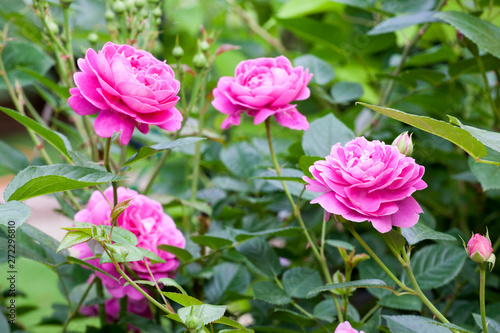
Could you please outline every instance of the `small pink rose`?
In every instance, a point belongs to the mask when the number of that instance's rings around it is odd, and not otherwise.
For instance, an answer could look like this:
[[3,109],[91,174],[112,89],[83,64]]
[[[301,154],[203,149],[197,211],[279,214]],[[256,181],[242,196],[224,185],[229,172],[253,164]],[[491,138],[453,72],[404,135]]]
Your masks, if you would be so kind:
[[476,233],[469,241],[467,244],[467,249],[469,257],[474,261],[478,263],[482,263],[488,260],[492,256],[493,250],[491,242],[488,238],[483,236],[478,233]]
[[74,74],[75,88],[70,89],[71,97],[67,100],[70,106],[78,115],[88,115],[98,113],[94,125],[95,133],[101,137],[109,138],[115,133],[121,132],[120,137],[120,142],[125,145],[130,141],[133,132],[136,127],[145,135],[149,130],[149,125],[155,125],[163,129],[170,131],[178,130],[181,125],[182,116],[175,106],[179,98],[177,94],[181,85],[175,78],[173,70],[163,61],[159,61],[151,54],[145,51],[136,49],[128,45],[117,45],[109,42],[97,53],[92,49],[88,49],[84,58],[78,59],[78,65],[81,71]]
[[356,329],[352,328],[351,324],[347,321],[344,322],[339,324],[334,332],[335,333],[364,333],[364,331],[357,331]]
[[221,125],[222,129],[227,129],[232,125],[240,125],[241,115],[245,113],[254,118],[254,124],[259,124],[265,121],[269,116],[274,116],[279,124],[292,129],[307,130],[309,126],[306,118],[296,110],[296,105],[291,103],[297,100],[306,100],[310,95],[310,90],[306,87],[313,76],[301,67],[293,67],[288,59],[284,55],[276,58],[260,58],[243,61],[236,66],[235,77],[220,77],[217,86],[213,91],[214,99],[212,103],[213,107],[228,116]]
[[313,180],[306,176],[302,178],[307,182],[306,189],[315,192],[324,193],[310,202],[320,204],[325,210],[327,214],[341,215],[348,220],[356,222],[370,221],[376,230],[383,233],[390,231],[393,226],[408,228],[416,224],[422,209],[412,195],[417,190],[425,189],[427,185],[422,179],[424,172],[424,167],[416,164],[414,159],[401,154],[395,146],[385,144],[379,141],[368,142],[364,137],[359,137],[347,143],[343,148],[339,142],[332,147],[330,155],[324,160],[316,161],[309,169],[313,176]]

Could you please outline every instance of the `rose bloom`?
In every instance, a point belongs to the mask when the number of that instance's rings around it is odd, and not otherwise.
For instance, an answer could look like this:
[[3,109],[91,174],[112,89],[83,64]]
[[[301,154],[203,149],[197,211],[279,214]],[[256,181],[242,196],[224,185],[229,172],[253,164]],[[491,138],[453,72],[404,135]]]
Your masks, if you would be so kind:
[[492,249],[491,241],[487,238],[477,233],[468,241],[467,246],[467,250],[470,258],[475,261],[479,263],[485,262],[488,258],[489,259],[493,252],[493,247]]
[[356,329],[352,328],[352,327],[348,321],[346,321],[344,322],[339,324],[334,332],[334,333],[364,333],[364,331],[360,331],[358,332]]
[[427,184],[421,179],[424,173],[424,167],[415,163],[414,159],[401,154],[396,146],[387,145],[379,141],[368,142],[364,137],[359,137],[347,143],[343,148],[339,142],[332,147],[330,155],[324,160],[316,161],[309,169],[313,176],[313,180],[306,176],[302,178],[307,182],[306,189],[323,194],[310,202],[318,203],[329,213],[343,216],[345,219],[356,222],[370,221],[375,229],[383,233],[390,231],[392,226],[403,227],[410,227],[416,224],[422,209],[412,196],[413,192],[426,188]]
[[[151,265],[149,259],[146,259],[156,280],[165,277],[172,277],[179,263],[173,254],[157,249],[158,245],[164,244],[184,248],[185,244],[185,238],[177,228],[171,217],[165,214],[160,203],[130,189],[118,187],[118,202],[131,198],[130,204],[119,217],[117,221],[117,226],[130,231],[137,236],[138,246],[156,254],[166,261],[166,263],[156,263]],[[131,285],[124,286],[125,281],[116,270],[112,263],[99,264],[99,258],[87,261],[117,278],[117,281],[97,271],[95,273],[102,281],[104,285],[112,296],[120,298],[126,295],[135,300],[145,297]],[[108,202],[99,191],[95,191],[91,196],[88,207],[76,213],[74,217],[75,221],[91,223],[97,225],[111,225],[110,217],[111,209]],[[129,262],[128,267],[142,280],[152,280],[143,261]],[[75,245],[75,249],[79,251],[79,259],[85,259],[95,255],[86,243]],[[113,190],[111,186],[103,192],[109,201],[113,203]]]
[[92,49],[88,49],[84,58],[78,59],[78,65],[81,71],[74,74],[74,80],[77,87],[69,90],[71,96],[68,100],[70,107],[79,115],[87,115],[99,113],[94,124],[95,131],[98,136],[108,138],[116,132],[120,132],[120,142],[125,145],[129,142],[135,127],[145,134],[149,131],[149,125],[155,125],[163,129],[170,131],[178,130],[181,125],[182,116],[175,106],[179,98],[177,94],[181,85],[175,78],[173,70],[166,63],[158,60],[151,54],[145,51],[136,49],[128,45],[117,45],[109,42],[97,53]]
[[236,66],[235,77],[220,77],[217,86],[213,91],[214,99],[212,103],[213,107],[228,116],[221,125],[221,129],[227,129],[232,125],[240,125],[241,114],[245,113],[254,118],[254,124],[259,124],[265,121],[269,116],[274,116],[279,124],[292,129],[307,130],[309,126],[306,117],[298,112],[295,105],[290,102],[307,99],[310,95],[310,90],[306,87],[313,76],[301,67],[293,67],[288,59],[284,55],[276,58],[260,58],[243,61]]

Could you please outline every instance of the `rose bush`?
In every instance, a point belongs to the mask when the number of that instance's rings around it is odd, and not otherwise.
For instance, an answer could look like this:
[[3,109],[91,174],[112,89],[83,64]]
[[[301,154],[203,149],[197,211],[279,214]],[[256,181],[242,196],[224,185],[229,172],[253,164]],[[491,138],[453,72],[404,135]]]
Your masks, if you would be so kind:
[[[147,258],[148,264],[156,280],[165,277],[172,277],[179,263],[173,254],[156,249],[158,245],[165,244],[185,248],[185,238],[177,228],[173,220],[168,215],[164,213],[161,204],[130,189],[118,187],[118,202],[131,198],[130,204],[120,216],[117,222],[117,226],[130,231],[137,236],[139,247],[146,249],[156,254],[167,262],[151,264]],[[88,208],[81,210],[75,214],[75,221],[91,223],[97,225],[111,225],[110,217],[111,211],[109,202],[113,202],[113,191],[111,187],[104,191],[106,198],[98,191],[93,192],[88,204]],[[117,279],[115,280],[97,271],[94,273],[102,280],[104,285],[112,296],[119,298],[126,295],[135,300],[141,300],[144,296],[131,285],[124,286],[126,281],[122,279],[112,263],[98,264],[99,260],[95,259],[89,261]],[[152,280],[143,261],[129,262],[129,267],[141,280]],[[75,247],[79,252],[79,258],[83,259],[95,256],[86,242]]]
[[416,164],[414,159],[401,154],[397,147],[385,144],[379,141],[368,142],[364,137],[359,137],[347,143],[343,148],[339,142],[332,147],[330,155],[324,160],[316,161],[309,169],[314,178],[302,177],[308,183],[305,188],[310,191],[324,193],[310,202],[320,204],[327,213],[340,215],[347,219],[355,222],[370,221],[376,230],[383,233],[390,231],[393,226],[402,227],[410,227],[416,224],[422,209],[412,196],[413,192],[426,188],[426,184],[422,179],[424,172],[424,167]]
[[308,70],[301,67],[293,67],[288,59],[284,55],[276,58],[260,58],[243,61],[236,66],[235,77],[221,77],[213,91],[214,99],[211,104],[219,111],[228,115],[221,125],[222,129],[227,129],[232,125],[240,125],[241,115],[245,113],[254,118],[254,124],[260,124],[270,116],[274,116],[279,124],[292,129],[305,130],[309,129],[309,124],[304,116],[298,112],[295,105],[290,103],[294,101],[307,99],[311,93],[307,86],[312,77]]
[[97,53],[92,49],[88,49],[84,59],[78,59],[78,65],[81,71],[74,74],[75,88],[70,89],[71,97],[67,100],[70,106],[78,115],[87,115],[99,113],[94,124],[96,134],[102,137],[109,138],[115,133],[121,132],[120,142],[127,145],[136,126],[142,133],[148,133],[150,125],[155,125],[163,129],[170,131],[178,130],[181,125],[182,116],[175,106],[179,98],[177,94],[180,88],[180,83],[175,78],[173,70],[166,63],[158,60],[148,52],[136,49],[128,45],[119,45],[109,42]]

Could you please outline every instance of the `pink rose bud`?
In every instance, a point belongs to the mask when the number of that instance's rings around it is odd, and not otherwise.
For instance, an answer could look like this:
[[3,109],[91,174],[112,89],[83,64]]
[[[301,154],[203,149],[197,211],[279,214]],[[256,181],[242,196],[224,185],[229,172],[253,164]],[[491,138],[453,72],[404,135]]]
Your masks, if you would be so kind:
[[352,327],[348,321],[346,321],[344,322],[339,324],[334,332],[335,333],[364,333],[364,331],[358,331]]
[[393,146],[396,146],[401,153],[407,156],[411,156],[413,152],[413,143],[410,134],[409,136],[407,131],[405,132],[400,134],[392,143]]
[[490,261],[490,257],[494,257],[493,253],[493,249],[490,241],[488,235],[485,237],[477,233],[468,241],[467,246],[467,251],[470,258],[474,261],[478,263],[482,263],[486,261]]

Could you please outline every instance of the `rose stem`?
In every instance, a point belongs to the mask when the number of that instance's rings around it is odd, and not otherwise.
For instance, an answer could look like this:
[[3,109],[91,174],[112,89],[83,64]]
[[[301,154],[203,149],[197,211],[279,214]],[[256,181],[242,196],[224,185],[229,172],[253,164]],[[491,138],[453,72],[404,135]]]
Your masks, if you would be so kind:
[[63,333],[66,332],[68,326],[71,321],[78,313],[83,302],[87,296],[90,290],[94,283],[98,280],[99,280],[94,274],[94,277],[90,283],[88,285],[82,296],[76,306],[74,310],[69,313],[67,318],[63,326],[62,331]]
[[[201,142],[197,141],[195,144],[195,152],[193,164],[194,164],[192,177],[191,196],[190,198],[192,203],[195,201],[197,192],[198,183],[200,167],[201,153]],[[201,87],[198,124],[198,129],[196,135],[199,138],[203,129],[204,112],[204,108],[206,100],[205,91],[205,81],[202,76],[201,81]]]
[[[294,201],[291,195],[285,182],[281,180],[282,185],[285,193],[292,207],[293,213],[302,229],[310,245],[312,250],[322,269],[324,277],[329,284],[333,283],[332,278],[328,269],[325,258],[321,256],[320,252],[318,250],[316,245],[313,241],[301,216],[300,211]],[[279,177],[282,177],[281,169],[278,162],[273,146],[272,142],[270,124],[272,118],[267,118],[265,121],[267,139],[273,164],[276,171]],[[337,296],[332,293],[332,297],[334,301],[337,312],[338,321],[343,322],[343,316],[340,305],[338,301]]]
[[[101,327],[104,327],[107,323],[107,318],[106,314],[105,305],[103,302],[100,302],[98,306],[99,317],[101,325]],[[99,299],[104,299],[104,293],[102,281],[101,279],[97,279],[96,284],[97,294]]]
[[486,266],[487,266],[486,262],[484,263],[479,264],[480,274],[480,309],[482,324],[483,329],[483,333],[487,333],[488,332],[487,328],[485,310],[485,286]]

